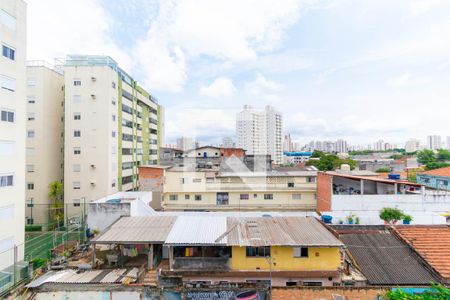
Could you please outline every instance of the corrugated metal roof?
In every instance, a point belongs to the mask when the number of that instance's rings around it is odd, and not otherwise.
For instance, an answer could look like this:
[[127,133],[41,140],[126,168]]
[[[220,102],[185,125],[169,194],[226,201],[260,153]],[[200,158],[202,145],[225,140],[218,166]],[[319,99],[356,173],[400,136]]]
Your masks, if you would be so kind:
[[91,241],[99,244],[102,243],[163,243],[170,231],[177,217],[173,216],[138,216],[134,217],[123,217],[113,224],[97,237]]
[[342,234],[340,237],[344,242],[364,275],[370,284],[383,285],[419,285],[423,284],[427,285],[431,282],[437,281],[426,268],[418,261],[409,247],[390,233],[386,232],[369,233],[365,232],[360,233]]
[[246,246],[263,246],[267,245],[302,246],[317,246],[338,247],[344,245],[316,219],[311,217],[271,217],[249,218],[243,218],[229,217],[227,226],[228,230],[223,236],[218,239],[218,243],[227,237],[227,245]]
[[227,231],[227,218],[222,216],[208,217],[210,216],[179,216],[167,237],[165,244],[170,245],[215,245],[213,244],[221,245],[219,244],[226,245],[228,239],[224,238],[219,243],[215,240]]

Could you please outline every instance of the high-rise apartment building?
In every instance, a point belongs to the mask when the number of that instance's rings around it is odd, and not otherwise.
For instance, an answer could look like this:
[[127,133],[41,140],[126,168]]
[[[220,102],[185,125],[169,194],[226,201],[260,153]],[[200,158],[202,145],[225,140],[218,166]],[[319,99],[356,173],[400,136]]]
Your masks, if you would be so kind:
[[[0,40],[2,51],[0,58],[0,180],[0,272],[11,266],[16,262],[23,259],[24,249],[25,173],[25,145],[26,107],[25,103],[26,61],[26,3],[21,0],[1,0],[0,5]],[[2,277],[1,287],[8,278]]]
[[290,134],[286,134],[285,136],[284,134],[283,145],[283,151],[286,152],[292,152],[294,147],[293,144]]
[[449,135],[446,139],[446,145],[448,150],[450,150],[450,137]]
[[242,111],[237,114],[236,129],[237,143],[237,147],[247,150],[247,154],[270,154],[272,159],[275,164],[282,164],[282,115],[270,106],[266,106],[265,110],[261,111],[253,109],[251,106],[246,105]]
[[185,151],[190,150],[196,148],[196,143],[193,137],[184,136],[183,137],[177,138],[176,143],[177,150],[178,149]]
[[137,84],[135,80],[119,67],[113,59],[107,56],[90,56],[72,55],[67,57],[64,68],[65,82],[65,131],[64,162],[65,202],[78,206],[80,202],[87,202],[121,191],[130,191],[138,189],[138,166],[146,164],[157,164],[161,130],[160,113],[161,109],[155,98]]
[[[63,182],[64,118],[64,76],[61,68],[57,69],[44,62],[38,61],[31,61],[27,65],[26,116],[26,187],[26,221],[28,225],[35,224],[44,225],[48,224],[50,213],[50,205],[54,204],[48,195],[50,182]],[[59,207],[53,205],[54,210]]]
[[338,139],[335,144],[335,148],[336,152],[341,153],[346,153],[348,150],[348,146],[347,141],[342,139]]
[[409,139],[405,144],[405,150],[408,154],[409,153],[415,152],[420,150],[420,140],[416,139]]
[[232,138],[230,137],[223,137],[222,142],[222,147],[225,148],[234,148],[235,144]]
[[441,136],[437,135],[429,135],[427,138],[427,149],[433,150],[437,150],[442,148]]

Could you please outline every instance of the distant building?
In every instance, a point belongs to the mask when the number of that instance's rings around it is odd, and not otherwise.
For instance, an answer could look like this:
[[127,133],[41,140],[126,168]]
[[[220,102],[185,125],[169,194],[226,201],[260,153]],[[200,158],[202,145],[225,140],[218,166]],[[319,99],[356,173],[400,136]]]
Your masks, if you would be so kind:
[[235,146],[235,144],[232,138],[230,137],[224,137],[222,140],[222,147],[225,148],[234,148]]
[[449,135],[446,139],[446,145],[448,150],[450,150],[450,137]]
[[283,155],[283,163],[286,164],[294,164],[296,165],[308,161],[312,154],[312,152],[302,152],[294,151],[292,152],[284,152]]
[[427,138],[427,149],[433,150],[437,150],[442,148],[441,136],[437,135],[429,135]]
[[431,170],[419,173],[417,173],[417,182],[422,184],[428,187],[439,190],[450,190],[450,166],[442,168]]
[[246,105],[242,111],[237,114],[236,129],[237,143],[237,147],[245,149],[248,154],[252,154],[261,155],[270,154],[274,163],[277,164],[282,164],[282,115],[270,106],[266,106],[265,110],[261,111],[256,110],[251,107]]
[[346,141],[342,139],[338,139],[336,142],[335,147],[335,151],[339,153],[345,153],[349,150],[348,149],[347,141]]
[[285,136],[284,134],[283,145],[283,152],[292,152],[294,147],[293,146],[292,140],[290,134],[286,134]]
[[408,153],[412,153],[420,150],[420,140],[416,139],[409,139],[405,144],[405,151]]
[[183,151],[185,151],[196,148],[196,143],[193,137],[184,136],[179,138],[176,141],[176,145],[177,149],[179,149]]

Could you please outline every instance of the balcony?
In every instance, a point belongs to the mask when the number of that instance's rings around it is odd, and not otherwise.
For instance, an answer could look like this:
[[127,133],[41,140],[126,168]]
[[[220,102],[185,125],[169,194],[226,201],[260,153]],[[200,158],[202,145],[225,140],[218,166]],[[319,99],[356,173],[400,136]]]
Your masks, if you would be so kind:
[[173,269],[177,271],[225,271],[229,270],[228,262],[229,258],[225,257],[178,257],[174,259]]

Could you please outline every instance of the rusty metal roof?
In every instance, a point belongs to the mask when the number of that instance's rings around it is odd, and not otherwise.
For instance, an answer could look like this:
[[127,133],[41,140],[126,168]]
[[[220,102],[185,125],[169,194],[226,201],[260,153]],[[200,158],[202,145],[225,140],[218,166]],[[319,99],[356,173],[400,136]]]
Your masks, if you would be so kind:
[[134,244],[145,243],[164,243],[171,229],[177,218],[176,216],[136,216],[134,217],[123,217],[113,224],[97,237],[91,240],[94,244],[110,244],[112,243],[119,244],[136,243]]
[[232,217],[227,218],[227,231],[217,239],[218,243],[227,237],[227,245],[236,246],[258,246],[277,245],[282,246],[339,247],[344,245],[314,217],[266,217],[252,218],[246,217],[242,218]]

